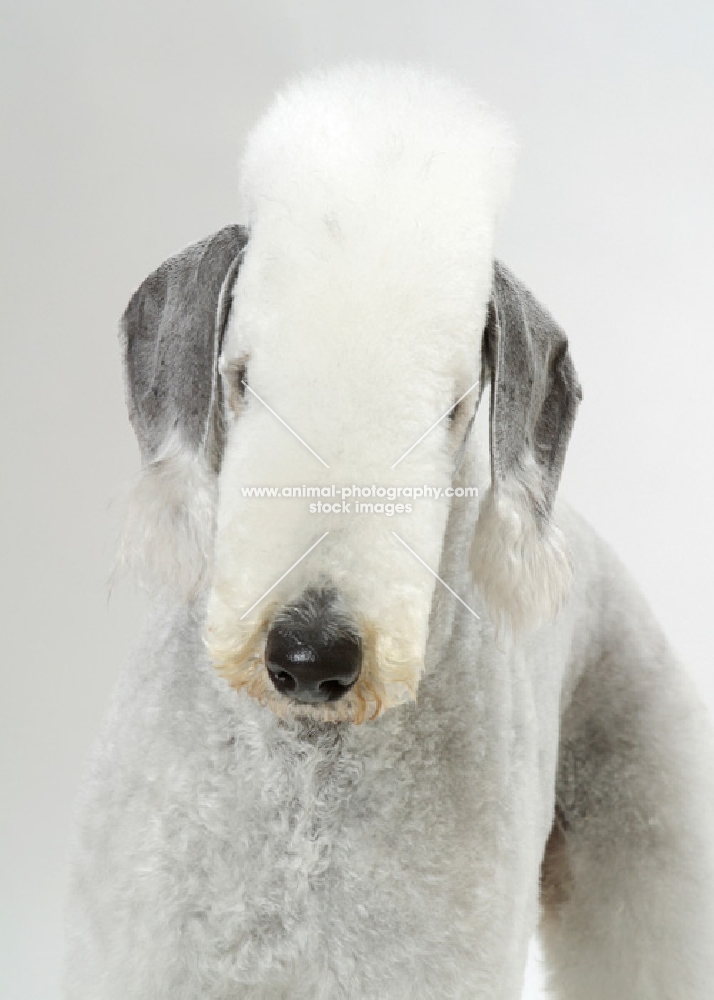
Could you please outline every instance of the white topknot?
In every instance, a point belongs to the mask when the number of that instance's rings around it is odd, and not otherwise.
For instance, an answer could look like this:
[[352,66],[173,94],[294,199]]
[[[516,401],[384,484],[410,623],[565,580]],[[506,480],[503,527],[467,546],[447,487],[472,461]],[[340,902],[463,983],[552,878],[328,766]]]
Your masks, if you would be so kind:
[[[302,76],[282,90],[249,136],[242,164],[241,189],[243,216],[249,226],[281,215],[300,225],[315,219],[316,201],[338,223],[364,213],[366,204],[375,213],[399,223],[416,223],[431,236],[437,227],[446,233],[453,246],[455,233],[489,230],[509,191],[516,146],[512,134],[504,122],[464,86],[450,79],[419,69],[360,63]],[[484,205],[489,206],[491,218],[484,218]]]

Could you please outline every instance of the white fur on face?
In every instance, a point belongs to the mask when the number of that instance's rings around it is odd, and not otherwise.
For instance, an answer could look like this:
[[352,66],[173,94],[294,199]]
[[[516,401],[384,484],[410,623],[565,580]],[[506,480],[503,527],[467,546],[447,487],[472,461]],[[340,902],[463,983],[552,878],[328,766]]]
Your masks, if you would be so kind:
[[[326,469],[249,391],[230,425],[220,479],[214,580],[209,603],[207,641],[212,657],[233,682],[277,707],[284,702],[270,687],[261,657],[271,611],[297,598],[307,587],[326,582],[338,589],[365,636],[366,655],[360,682],[346,699],[318,711],[321,718],[371,716],[415,693],[422,669],[434,579],[390,534],[395,529],[431,568],[438,568],[448,506],[424,500],[400,518],[374,515],[309,514],[307,500],[245,498],[243,486],[451,484],[458,441],[445,420],[392,471],[392,464],[478,379],[480,341],[491,288],[494,220],[506,190],[513,148],[501,125],[455,85],[411,72],[357,68],[307,80],[284,93],[254,132],[244,160],[243,191],[251,234],[235,292],[233,318],[222,353],[227,373],[245,364],[247,384],[330,466]],[[326,530],[331,533],[249,614],[250,608]]]

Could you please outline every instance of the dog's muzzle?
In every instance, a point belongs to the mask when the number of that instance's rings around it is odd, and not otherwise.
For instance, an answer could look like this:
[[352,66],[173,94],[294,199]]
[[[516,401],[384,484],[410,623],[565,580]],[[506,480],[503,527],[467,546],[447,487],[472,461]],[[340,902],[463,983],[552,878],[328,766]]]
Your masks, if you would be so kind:
[[329,590],[310,590],[297,602],[281,611],[270,626],[267,636],[265,658],[270,680],[278,692],[296,702],[311,704],[337,701],[350,690],[359,677],[362,663],[362,643],[358,632],[349,618],[339,610],[337,592]]

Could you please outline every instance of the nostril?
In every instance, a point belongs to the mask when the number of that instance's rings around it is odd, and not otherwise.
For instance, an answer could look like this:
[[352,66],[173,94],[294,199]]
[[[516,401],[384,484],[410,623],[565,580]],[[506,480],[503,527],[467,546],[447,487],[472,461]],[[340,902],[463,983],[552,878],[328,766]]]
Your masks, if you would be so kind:
[[297,686],[296,679],[285,670],[275,672],[275,676],[281,688],[286,691],[293,691]]
[[319,691],[325,694],[327,700],[337,700],[351,688],[354,682],[352,679],[343,681],[336,679],[330,679],[322,682],[318,685]]

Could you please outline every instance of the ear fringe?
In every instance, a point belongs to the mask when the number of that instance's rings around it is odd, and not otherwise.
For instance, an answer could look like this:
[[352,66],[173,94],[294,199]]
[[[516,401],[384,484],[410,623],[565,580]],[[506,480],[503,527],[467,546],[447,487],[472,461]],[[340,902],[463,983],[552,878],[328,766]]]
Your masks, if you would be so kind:
[[556,615],[568,594],[572,578],[572,567],[565,537],[549,516],[539,513],[546,509],[538,472],[534,465],[521,476],[510,475],[499,483],[496,491],[491,485],[482,500],[471,551],[471,568],[475,584],[479,590],[499,636],[508,631],[518,637]]
[[185,600],[194,600],[207,583],[213,558],[217,490],[215,477],[200,457],[173,443],[163,454],[147,466],[127,496],[125,522],[117,558],[117,570],[126,568],[142,588],[152,592],[160,591]]

